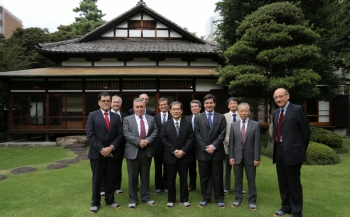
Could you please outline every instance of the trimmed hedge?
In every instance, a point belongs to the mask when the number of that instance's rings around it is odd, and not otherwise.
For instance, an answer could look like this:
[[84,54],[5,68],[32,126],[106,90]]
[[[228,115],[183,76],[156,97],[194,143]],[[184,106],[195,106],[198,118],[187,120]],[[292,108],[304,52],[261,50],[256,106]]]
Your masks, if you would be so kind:
[[310,142],[314,142],[324,144],[332,148],[338,148],[342,147],[343,140],[342,137],[328,130],[326,130],[322,128],[314,127],[310,127],[311,131]]
[[314,142],[310,142],[308,148],[306,152],[307,158],[307,162],[304,164],[313,165],[323,165],[336,164],[340,162],[340,159],[338,155],[333,149],[323,144],[318,143]]

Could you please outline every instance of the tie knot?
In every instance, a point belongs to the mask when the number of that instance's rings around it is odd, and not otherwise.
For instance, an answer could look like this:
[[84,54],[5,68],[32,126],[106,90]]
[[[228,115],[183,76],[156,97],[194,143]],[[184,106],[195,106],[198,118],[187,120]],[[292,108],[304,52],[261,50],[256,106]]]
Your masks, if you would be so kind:
[[246,120],[242,120],[243,124],[247,121]]
[[213,114],[210,112],[209,111],[208,116],[211,116]]
[[142,119],[142,116],[139,116],[140,119]]
[[179,123],[177,122],[174,124],[179,125]]
[[282,114],[284,111],[283,107],[281,110]]
[[234,117],[236,117],[236,114],[231,115]]
[[106,113],[105,111],[104,115],[108,115],[107,111]]

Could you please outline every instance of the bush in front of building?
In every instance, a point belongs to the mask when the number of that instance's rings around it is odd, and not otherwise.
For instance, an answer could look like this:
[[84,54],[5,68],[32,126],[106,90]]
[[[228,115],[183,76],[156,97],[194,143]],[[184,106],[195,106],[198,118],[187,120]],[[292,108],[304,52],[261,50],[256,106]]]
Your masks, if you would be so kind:
[[323,144],[328,146],[331,148],[341,148],[342,146],[343,141],[342,137],[328,130],[322,128],[316,127],[310,127],[311,131],[310,142],[314,142]]
[[331,148],[326,145],[319,143],[314,142],[310,142],[308,148],[306,152],[307,158],[307,162],[304,164],[311,165],[327,165],[336,164],[340,162],[340,159],[337,153]]

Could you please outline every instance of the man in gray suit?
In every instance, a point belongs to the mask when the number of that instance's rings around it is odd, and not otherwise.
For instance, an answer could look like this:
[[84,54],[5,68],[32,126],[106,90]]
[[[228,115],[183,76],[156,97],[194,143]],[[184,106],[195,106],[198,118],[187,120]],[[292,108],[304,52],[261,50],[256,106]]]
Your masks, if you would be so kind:
[[144,99],[136,98],[133,103],[134,114],[124,118],[123,123],[123,133],[126,140],[124,156],[126,158],[127,164],[129,183],[129,209],[135,209],[138,202],[137,193],[138,176],[140,175],[141,181],[141,197],[142,201],[152,206],[156,205],[155,201],[150,199],[150,188],[149,190],[150,170],[151,161],[154,154],[154,150],[152,143],[157,135],[157,125],[156,125],[153,117],[145,114],[145,104]]
[[214,198],[219,208],[225,208],[224,200],[223,177],[223,161],[225,158],[225,153],[223,143],[226,134],[226,121],[223,115],[214,111],[216,100],[215,96],[208,94],[203,99],[205,111],[194,118],[194,130],[197,147],[196,150],[196,158],[198,161],[199,170],[201,187],[201,191],[203,198],[198,207],[205,207],[210,202],[212,194],[212,189],[214,189]]
[[256,168],[260,163],[260,154],[261,150],[260,137],[260,127],[258,122],[249,119],[250,109],[249,104],[245,103],[241,103],[238,107],[239,114],[242,121],[232,123],[229,141],[229,150],[230,164],[234,167],[235,181],[235,185],[234,189],[235,193],[235,201],[230,205],[234,208],[239,206],[242,204],[243,174],[243,169],[244,167],[248,183],[249,195],[248,202],[251,210],[256,210],[257,208],[256,204],[257,194],[255,179],[256,175]]

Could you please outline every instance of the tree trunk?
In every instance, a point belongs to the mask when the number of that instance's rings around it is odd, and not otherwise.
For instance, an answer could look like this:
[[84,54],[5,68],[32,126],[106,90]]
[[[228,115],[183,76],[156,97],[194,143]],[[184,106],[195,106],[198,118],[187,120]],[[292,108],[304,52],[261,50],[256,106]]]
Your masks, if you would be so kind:
[[273,148],[274,143],[273,132],[273,119],[272,121],[273,115],[273,111],[274,111],[276,106],[274,101],[273,100],[269,100],[269,115],[270,113],[268,120],[269,118],[269,124],[267,132],[266,130],[267,142],[267,148]]

